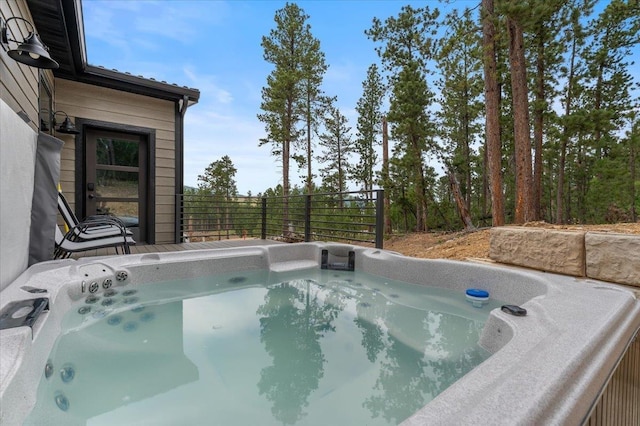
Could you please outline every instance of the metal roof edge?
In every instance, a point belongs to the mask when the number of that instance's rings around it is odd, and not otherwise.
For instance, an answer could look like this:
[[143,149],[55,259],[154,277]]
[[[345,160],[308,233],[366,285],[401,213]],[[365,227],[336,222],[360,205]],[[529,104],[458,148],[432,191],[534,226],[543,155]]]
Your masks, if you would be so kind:
[[82,74],[77,76],[78,81],[89,83],[112,88],[159,98],[177,101],[182,100],[184,96],[188,97],[190,102],[197,103],[201,92],[197,89],[148,78],[141,76],[137,76],[130,73],[86,64]]
[[62,21],[67,35],[68,47],[71,53],[73,73],[54,71],[54,76],[72,81],[76,81],[157,98],[169,100],[176,102],[183,101],[184,96],[188,97],[190,105],[198,102],[200,95],[200,90],[141,76],[136,76],[130,73],[88,64],[87,59],[86,44],[84,34],[84,24],[81,0],[57,0],[55,4],[62,13]]

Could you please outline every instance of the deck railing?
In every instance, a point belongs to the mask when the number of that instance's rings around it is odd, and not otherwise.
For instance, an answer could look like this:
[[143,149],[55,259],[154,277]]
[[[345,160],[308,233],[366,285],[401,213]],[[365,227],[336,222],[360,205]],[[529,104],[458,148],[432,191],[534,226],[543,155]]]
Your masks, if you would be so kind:
[[212,241],[226,239],[249,238],[274,239],[288,242],[311,241],[334,241],[370,244],[378,248],[383,248],[383,190],[329,193],[281,197],[237,197],[232,199],[194,193],[176,195],[177,216],[176,242]]

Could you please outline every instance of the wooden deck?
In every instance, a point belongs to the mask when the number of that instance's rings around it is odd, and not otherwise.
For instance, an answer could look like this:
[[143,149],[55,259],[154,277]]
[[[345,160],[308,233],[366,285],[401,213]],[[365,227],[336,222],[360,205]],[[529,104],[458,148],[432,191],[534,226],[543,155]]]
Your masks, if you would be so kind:
[[[166,252],[185,251],[209,249],[229,248],[253,246],[265,246],[285,243],[273,240],[251,239],[233,239],[227,240],[173,244],[145,244],[135,245],[130,247],[131,254],[140,254]],[[109,256],[117,254],[114,248],[102,248],[104,249],[91,250],[83,252],[75,253],[71,257],[75,259],[87,257],[104,256]]]

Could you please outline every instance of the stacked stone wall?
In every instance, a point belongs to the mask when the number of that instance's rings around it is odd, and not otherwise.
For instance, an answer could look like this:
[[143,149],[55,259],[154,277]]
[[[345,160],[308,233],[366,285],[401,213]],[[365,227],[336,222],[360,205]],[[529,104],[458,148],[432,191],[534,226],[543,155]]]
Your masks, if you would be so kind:
[[622,284],[640,287],[640,236],[623,234],[577,231],[564,231],[539,228],[507,227],[499,227],[491,229],[490,250],[489,256],[492,260],[502,263],[509,264],[562,274],[590,278]]

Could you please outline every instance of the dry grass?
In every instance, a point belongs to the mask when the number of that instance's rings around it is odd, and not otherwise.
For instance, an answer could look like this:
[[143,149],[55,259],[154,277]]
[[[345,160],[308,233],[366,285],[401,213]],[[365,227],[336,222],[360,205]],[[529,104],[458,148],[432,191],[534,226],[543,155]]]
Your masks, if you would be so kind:
[[[407,256],[422,258],[436,258],[460,260],[465,260],[471,258],[489,258],[489,238],[490,230],[486,228],[471,232],[458,232],[446,233],[440,232],[414,233],[401,236],[395,236],[384,242],[384,249],[395,251]],[[535,222],[522,225],[529,227],[543,227],[549,229],[619,233],[640,235],[640,223],[626,223],[599,225],[554,225],[541,222]]]

